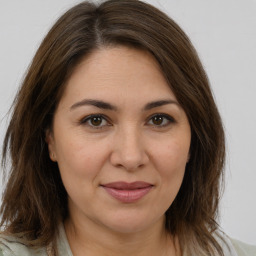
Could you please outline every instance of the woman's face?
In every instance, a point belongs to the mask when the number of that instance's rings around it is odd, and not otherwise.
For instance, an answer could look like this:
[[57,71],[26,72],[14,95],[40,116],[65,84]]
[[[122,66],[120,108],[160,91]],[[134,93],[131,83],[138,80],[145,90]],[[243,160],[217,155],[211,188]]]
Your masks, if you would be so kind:
[[156,61],[149,53],[139,50],[123,47],[117,47],[97,50],[79,64],[67,83],[65,91],[55,112],[52,131],[48,132],[47,138],[51,160],[57,161],[62,179],[68,195],[69,217],[74,220],[99,226],[114,231],[125,233],[140,231],[153,226],[158,223],[163,224],[165,219],[165,213],[175,198],[182,183],[186,164],[188,159],[191,137],[190,126],[186,115],[168,85]]

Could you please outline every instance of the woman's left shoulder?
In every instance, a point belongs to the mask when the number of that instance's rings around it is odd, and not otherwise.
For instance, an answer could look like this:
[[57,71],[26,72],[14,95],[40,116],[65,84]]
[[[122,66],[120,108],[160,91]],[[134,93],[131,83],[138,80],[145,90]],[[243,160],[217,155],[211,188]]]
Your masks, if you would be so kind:
[[256,246],[250,245],[237,240],[232,238],[227,235],[222,231],[220,230],[218,230],[214,232],[214,236],[217,241],[222,248],[223,252],[225,256],[256,256]]
[[238,256],[256,256],[256,246],[247,244],[243,242],[239,241],[235,239],[230,238],[230,240],[237,253]]

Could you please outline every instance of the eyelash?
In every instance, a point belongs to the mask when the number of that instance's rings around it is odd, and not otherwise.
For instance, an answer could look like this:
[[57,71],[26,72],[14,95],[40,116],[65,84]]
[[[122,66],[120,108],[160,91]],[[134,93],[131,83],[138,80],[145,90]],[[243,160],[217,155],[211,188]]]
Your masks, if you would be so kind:
[[154,124],[151,124],[151,126],[155,126],[157,128],[163,128],[169,126],[171,124],[175,123],[175,119],[169,115],[161,113],[157,114],[155,114],[151,116],[150,117],[147,122],[148,123],[154,119],[152,118],[164,118],[161,120],[164,120],[166,122],[168,123],[158,125]]
[[[79,123],[83,125],[86,125],[93,129],[102,129],[107,126],[111,126],[111,122],[109,120],[105,115],[101,114],[94,114],[87,116],[80,121]],[[155,114],[149,117],[147,122],[150,126],[154,126],[156,128],[160,128],[160,129],[168,126],[176,122],[174,118],[166,114],[160,113],[156,114]],[[164,118],[162,119],[165,124],[161,124],[157,125],[153,123],[151,124],[149,124],[150,120],[152,123],[153,118]],[[99,118],[101,119],[101,123],[98,125],[100,126],[94,125],[91,123],[93,119],[94,118]],[[102,124],[103,120],[104,121],[108,123],[103,125]]]
[[[105,127],[106,126],[111,126],[110,122],[109,122],[107,117],[105,115],[99,114],[93,114],[91,115],[90,115],[84,118],[80,121],[80,124],[89,126],[90,128],[95,129],[101,129]],[[88,123],[93,121],[91,120],[94,118],[101,118],[99,119],[104,120],[108,123],[107,124],[102,126],[100,123],[100,126],[96,126]]]

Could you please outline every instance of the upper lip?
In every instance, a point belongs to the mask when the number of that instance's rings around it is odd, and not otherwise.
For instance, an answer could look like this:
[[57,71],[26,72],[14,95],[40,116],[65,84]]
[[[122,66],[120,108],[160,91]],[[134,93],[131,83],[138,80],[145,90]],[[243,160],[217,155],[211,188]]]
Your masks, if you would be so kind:
[[104,187],[117,189],[122,190],[128,190],[139,189],[146,188],[152,186],[152,184],[142,181],[138,181],[130,183],[122,181],[117,181],[119,182],[113,182],[101,185]]

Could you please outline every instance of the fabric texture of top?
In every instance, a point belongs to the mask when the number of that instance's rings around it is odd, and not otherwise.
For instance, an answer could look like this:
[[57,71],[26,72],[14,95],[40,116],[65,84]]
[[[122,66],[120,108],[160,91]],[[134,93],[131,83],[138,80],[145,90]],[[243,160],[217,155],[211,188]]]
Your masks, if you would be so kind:
[[[7,236],[0,235],[0,256],[52,256],[47,250],[47,248],[42,248],[37,250],[29,248],[23,244],[19,242],[16,238]],[[222,246],[225,256],[256,256],[256,246],[249,245],[234,239],[232,239],[223,234],[224,242],[220,239],[219,242]],[[57,242],[58,252],[60,256],[73,256],[66,235],[63,225],[60,225],[59,236]]]

